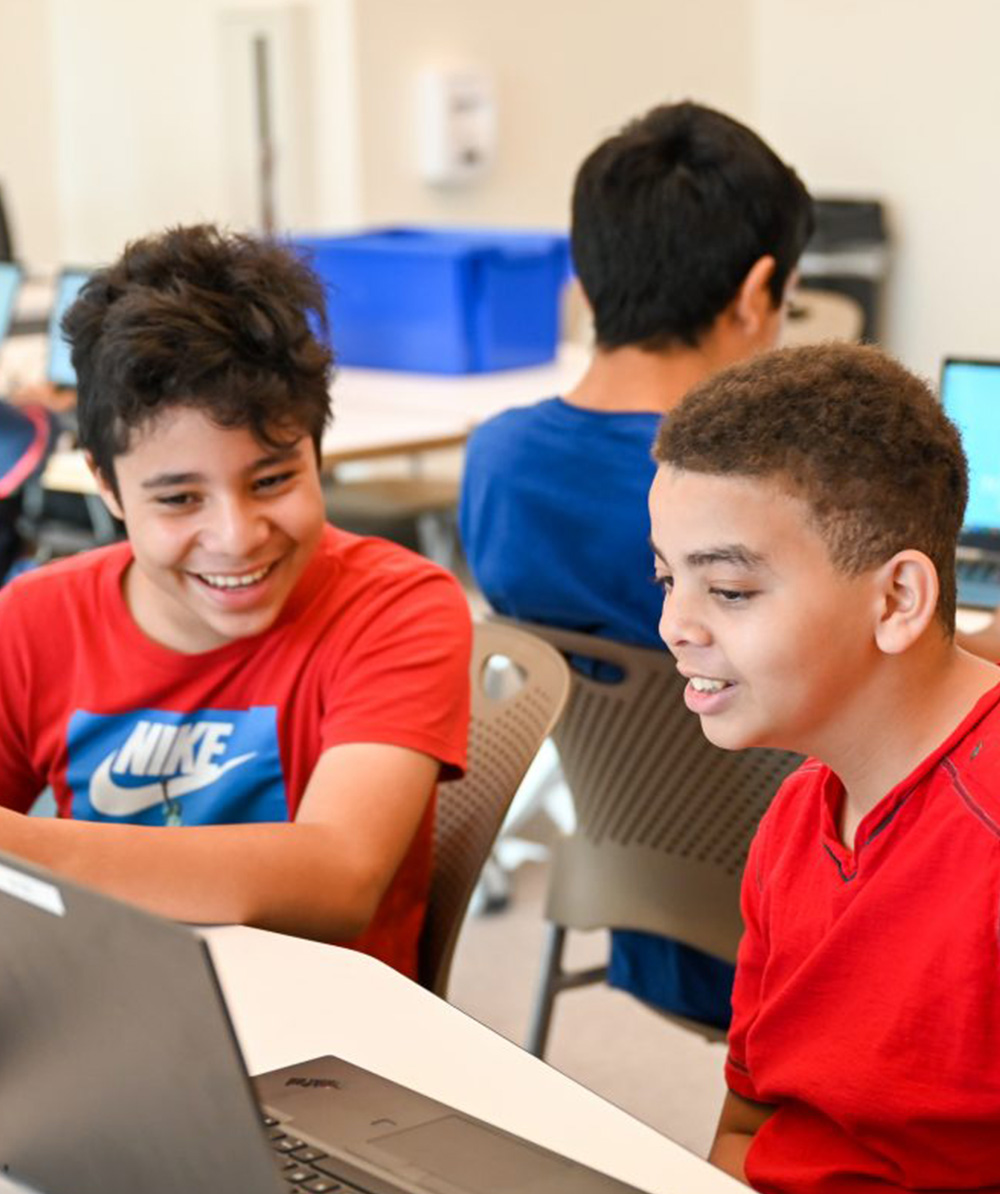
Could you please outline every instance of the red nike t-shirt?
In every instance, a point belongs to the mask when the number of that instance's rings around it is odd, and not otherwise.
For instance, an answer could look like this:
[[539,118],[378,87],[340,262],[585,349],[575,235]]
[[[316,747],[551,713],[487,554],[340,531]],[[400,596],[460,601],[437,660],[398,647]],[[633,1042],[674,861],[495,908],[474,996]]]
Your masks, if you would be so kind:
[[[133,556],[125,543],[47,566],[18,580],[0,593],[0,802],[23,812],[46,785],[52,785],[61,817],[169,826],[293,819],[319,756],[331,747],[352,742],[386,743],[418,750],[441,760],[443,778],[455,777],[464,767],[469,706],[468,671],[471,631],[467,603],[457,582],[447,572],[397,546],[327,527],[317,551],[274,625],[266,633],[193,656],[152,643],[137,627],[122,597],[122,577]],[[430,876],[433,821],[432,804],[368,931],[355,944],[412,976]]]

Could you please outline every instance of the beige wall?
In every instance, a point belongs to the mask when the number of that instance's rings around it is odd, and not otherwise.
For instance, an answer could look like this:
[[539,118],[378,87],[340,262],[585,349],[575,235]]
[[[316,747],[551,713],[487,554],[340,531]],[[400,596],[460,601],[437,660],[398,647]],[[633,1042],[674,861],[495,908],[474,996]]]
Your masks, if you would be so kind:
[[[0,169],[5,169],[27,261],[102,261],[127,238],[171,222],[205,219],[246,224],[247,202],[233,200],[230,160],[232,94],[223,65],[222,26],[227,14],[294,9],[305,32],[291,70],[299,111],[294,144],[278,148],[303,159],[302,186],[278,210],[283,227],[332,228],[389,220],[565,224],[570,180],[581,157],[597,139],[652,103],[689,94],[748,117],[752,114],[751,5],[742,0],[526,0],[263,0],[0,0],[0,13],[22,65],[20,77],[6,80],[4,94],[19,101],[0,110]],[[484,63],[497,78],[499,158],[488,176],[471,188],[445,193],[420,181],[415,163],[413,95],[418,68],[448,61]],[[10,114],[28,112],[31,123],[21,128]]]
[[57,200],[53,186],[55,164],[53,70],[49,4],[46,0],[0,0],[0,182],[4,188],[16,251],[28,261],[51,262],[59,258],[54,242],[57,219]]
[[894,263],[886,297],[886,342],[912,367],[936,379],[940,358],[948,352],[1000,355],[1000,330],[994,293],[1000,273],[1000,155],[997,151],[997,123],[1000,116],[1000,72],[997,68],[997,47],[1000,43],[1000,6],[993,0],[951,0],[947,3],[906,0],[839,0],[835,5],[812,0],[758,0],[756,34],[757,108],[760,128],[802,171],[813,191],[875,193],[887,202],[895,244]]
[[[125,237],[180,219],[237,219],[227,161],[227,91],[220,73],[222,20],[229,13],[294,8],[307,31],[295,62],[295,82],[305,113],[295,151],[308,161],[305,183],[284,225],[316,228],[395,220],[550,225],[565,223],[571,178],[580,159],[598,138],[656,101],[688,95],[717,105],[756,124],[816,191],[878,194],[887,202],[896,245],[885,322],[888,344],[910,364],[933,376],[943,352],[1000,354],[992,297],[1000,262],[996,211],[1000,177],[995,131],[1000,95],[994,48],[1000,43],[1000,4],[990,0],[671,0],[296,0],[0,0],[0,170],[23,255],[30,264],[98,260],[117,251]],[[496,76],[499,121],[498,157],[492,172],[476,186],[448,192],[421,182],[414,161],[414,79],[422,65],[481,63]]]
[[[352,45],[350,28],[353,0],[300,0],[292,4],[247,0],[0,0],[0,33],[17,70],[0,78],[0,177],[5,177],[24,259],[37,266],[59,261],[98,262],[117,252],[125,239],[170,223],[206,219],[243,224],[246,206],[232,195],[232,81],[225,72],[223,30],[225,15],[293,10],[300,35],[285,66],[296,106],[296,145],[279,147],[286,157],[295,153],[303,164],[293,203],[284,202],[284,224],[299,227],[357,221]],[[249,107],[246,95],[235,99]]]
[[[592,146],[628,118],[659,102],[691,96],[750,119],[753,103],[751,44],[753,5],[743,0],[402,0],[359,0],[357,17],[362,145],[361,195],[364,217],[372,222],[408,220],[558,225],[567,223],[569,186],[578,163]],[[450,191],[428,186],[419,179],[415,164],[413,95],[420,67],[457,64],[485,66],[495,78],[498,118],[498,155],[492,172],[476,185]]]

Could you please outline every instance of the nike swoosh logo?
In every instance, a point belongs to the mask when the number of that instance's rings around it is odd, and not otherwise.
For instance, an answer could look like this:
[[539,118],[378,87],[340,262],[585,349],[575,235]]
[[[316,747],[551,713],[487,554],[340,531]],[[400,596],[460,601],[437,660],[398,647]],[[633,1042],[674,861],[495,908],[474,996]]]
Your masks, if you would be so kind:
[[91,778],[89,788],[90,801],[96,811],[106,816],[121,817],[130,816],[161,804],[167,799],[173,799],[210,786],[228,771],[256,757],[257,752],[251,752],[232,759],[222,764],[208,764],[187,775],[179,775],[166,780],[134,786],[119,786],[112,773],[112,766],[118,750],[107,755],[95,770]]

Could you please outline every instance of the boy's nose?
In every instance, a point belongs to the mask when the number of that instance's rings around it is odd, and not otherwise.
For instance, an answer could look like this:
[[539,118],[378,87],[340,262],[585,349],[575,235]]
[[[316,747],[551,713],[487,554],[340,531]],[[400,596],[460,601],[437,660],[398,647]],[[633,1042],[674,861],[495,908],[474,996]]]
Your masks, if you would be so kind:
[[712,640],[708,629],[698,617],[689,602],[685,602],[675,589],[665,595],[658,628],[661,639],[672,652],[677,648],[689,645],[705,646]]
[[224,555],[235,558],[249,558],[267,539],[267,525],[259,510],[252,504],[235,498],[220,502],[215,511],[207,536],[208,546]]

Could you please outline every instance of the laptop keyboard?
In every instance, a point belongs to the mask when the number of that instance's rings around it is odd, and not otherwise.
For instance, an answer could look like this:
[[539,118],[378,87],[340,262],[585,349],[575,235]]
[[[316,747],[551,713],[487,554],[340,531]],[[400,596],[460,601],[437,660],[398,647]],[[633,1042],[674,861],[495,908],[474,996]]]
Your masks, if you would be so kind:
[[339,1194],[365,1194],[358,1187],[342,1179],[336,1172],[336,1161],[324,1152],[283,1131],[277,1119],[266,1115],[263,1119],[265,1130],[275,1153],[280,1175],[289,1185],[290,1194],[328,1194],[335,1191]]

